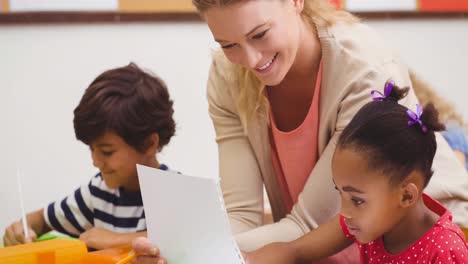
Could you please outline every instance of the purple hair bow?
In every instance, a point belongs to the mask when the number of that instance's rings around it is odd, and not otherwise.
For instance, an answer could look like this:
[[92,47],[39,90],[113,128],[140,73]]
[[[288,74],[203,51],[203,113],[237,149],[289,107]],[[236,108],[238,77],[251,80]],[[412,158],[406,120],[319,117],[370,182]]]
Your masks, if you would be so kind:
[[[388,98],[390,97],[391,92],[395,85],[395,83],[394,82],[390,80],[385,85],[384,89],[384,93],[383,95],[380,91],[374,90],[371,91],[371,96],[373,96],[373,101],[383,101]],[[374,94],[378,94],[380,96],[374,96]]]
[[417,123],[418,123],[424,133],[428,132],[427,131],[427,128],[423,123],[420,118],[421,118],[422,112],[423,112],[422,107],[420,104],[417,104],[417,112],[415,113],[408,109],[407,111],[407,115],[411,118],[410,119],[408,122],[408,126],[411,126]]

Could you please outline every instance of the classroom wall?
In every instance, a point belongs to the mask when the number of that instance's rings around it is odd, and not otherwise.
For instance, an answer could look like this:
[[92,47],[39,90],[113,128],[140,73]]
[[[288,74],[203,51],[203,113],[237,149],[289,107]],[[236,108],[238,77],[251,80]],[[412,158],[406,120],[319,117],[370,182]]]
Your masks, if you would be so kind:
[[[175,23],[60,25],[34,25],[0,26],[0,171],[1,175],[0,192],[0,234],[8,224],[19,217],[19,203],[15,176],[17,166],[22,174],[25,209],[29,211],[39,208],[51,201],[67,195],[79,185],[86,183],[96,170],[92,165],[87,147],[75,139],[72,125],[73,111],[87,85],[101,72],[110,68],[124,65],[131,61],[150,69],[166,81],[174,100],[177,134],[162,153],[159,159],[173,169],[189,174],[217,178],[217,154],[212,125],[207,113],[207,103],[205,97],[205,86],[211,50],[216,47],[205,25],[197,22]],[[468,37],[468,20],[419,20],[377,20],[369,21],[401,54],[412,67],[454,103],[464,114],[468,116],[468,105],[464,102],[467,95],[466,72],[465,62],[468,56]]]

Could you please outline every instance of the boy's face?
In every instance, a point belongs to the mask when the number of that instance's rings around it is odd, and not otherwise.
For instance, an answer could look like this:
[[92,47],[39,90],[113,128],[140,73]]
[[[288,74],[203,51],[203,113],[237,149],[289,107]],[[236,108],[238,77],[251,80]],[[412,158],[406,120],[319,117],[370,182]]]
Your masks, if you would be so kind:
[[106,132],[104,135],[94,141],[90,146],[91,153],[94,166],[99,169],[105,182],[108,187],[113,189],[121,187],[128,191],[139,191],[139,185],[136,168],[136,164],[151,164],[157,158],[148,151],[145,153],[138,152],[135,148],[129,145],[119,136],[113,132]]
[[403,211],[400,206],[401,196],[398,188],[390,185],[388,178],[381,173],[374,170],[369,170],[367,161],[362,155],[350,150],[343,150],[337,149],[334,155],[332,165],[334,183],[341,196],[341,214],[345,217],[345,222],[351,234],[361,243],[368,243],[375,240],[390,231],[397,225],[402,217]]

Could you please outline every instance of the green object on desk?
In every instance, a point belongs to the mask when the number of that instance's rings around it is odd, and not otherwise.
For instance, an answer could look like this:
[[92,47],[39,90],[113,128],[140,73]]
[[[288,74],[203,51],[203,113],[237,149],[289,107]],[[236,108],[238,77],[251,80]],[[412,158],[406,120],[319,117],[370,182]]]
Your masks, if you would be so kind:
[[77,240],[77,238],[72,237],[62,234],[53,231],[44,234],[37,238],[34,242],[37,242],[49,240],[57,238],[62,238],[66,239]]
[[[53,231],[46,233],[37,238],[34,242],[37,242],[49,240],[59,238],[75,240],[79,240],[76,238],[72,237]],[[4,248],[5,247],[2,242],[1,244],[0,242],[0,248]]]

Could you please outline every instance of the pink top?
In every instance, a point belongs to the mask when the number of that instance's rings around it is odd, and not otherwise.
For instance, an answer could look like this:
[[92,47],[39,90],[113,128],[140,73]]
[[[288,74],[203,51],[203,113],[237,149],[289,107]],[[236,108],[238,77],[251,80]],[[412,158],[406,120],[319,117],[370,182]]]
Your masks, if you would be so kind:
[[280,131],[277,127],[274,120],[273,114],[270,109],[271,134],[270,139],[272,147],[272,161],[275,174],[281,190],[281,195],[289,212],[295,203],[318,159],[318,139],[319,117],[319,102],[322,72],[322,65],[320,62],[319,70],[317,76],[313,98],[308,112],[302,124],[294,130],[287,132]]
[[[458,226],[452,222],[452,214],[438,202],[427,195],[423,193],[423,199],[426,206],[441,217],[431,229],[411,246],[399,254],[391,254],[385,248],[383,242],[382,237],[374,241],[367,244],[361,244],[357,242],[359,247],[361,258],[361,263],[371,264],[376,263],[444,263],[457,264],[468,263],[468,245],[464,239],[464,235]],[[355,237],[350,234],[342,216],[340,216],[340,220],[343,231],[347,238],[355,241]]]

